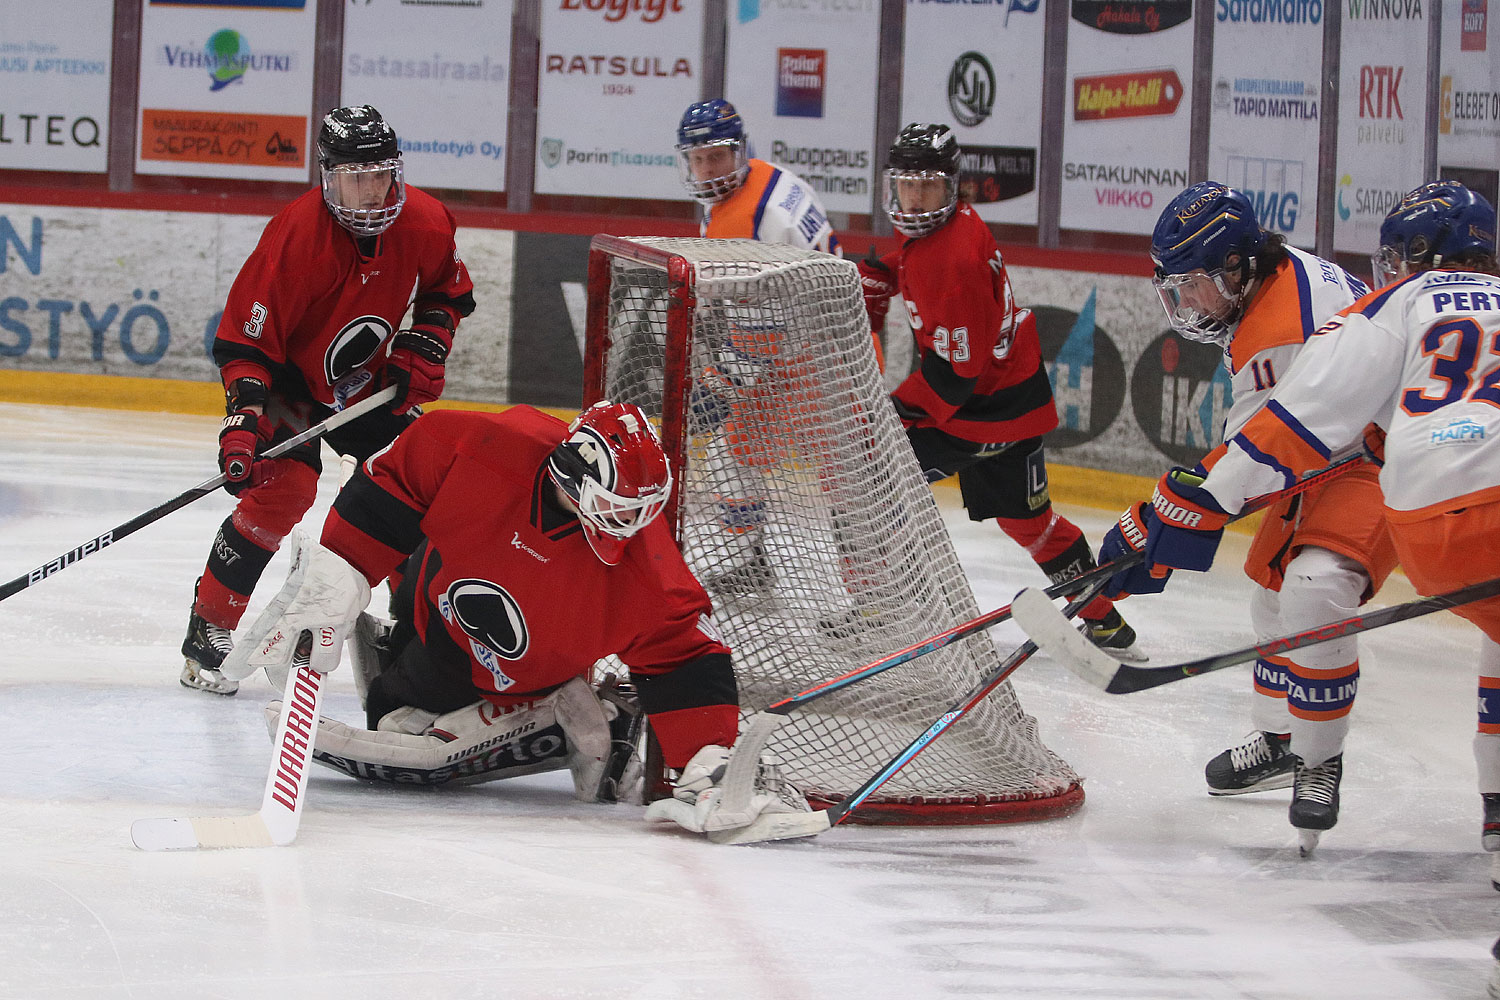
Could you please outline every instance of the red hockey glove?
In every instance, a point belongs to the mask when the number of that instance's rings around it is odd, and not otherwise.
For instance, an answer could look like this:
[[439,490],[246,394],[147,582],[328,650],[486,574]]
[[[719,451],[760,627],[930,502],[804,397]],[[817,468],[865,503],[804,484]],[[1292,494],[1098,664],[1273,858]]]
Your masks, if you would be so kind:
[[421,315],[411,329],[398,332],[394,339],[386,368],[385,385],[398,385],[398,392],[390,407],[393,412],[401,414],[412,408],[438,399],[444,389],[446,360],[452,345],[453,330],[447,313],[435,310]]
[[861,289],[871,329],[876,332],[884,328],[891,298],[898,290],[896,277],[888,266],[878,257],[875,248],[872,244],[866,257],[858,261]]
[[256,483],[254,475],[256,455],[272,438],[273,425],[263,412],[268,396],[265,384],[254,378],[240,378],[233,382],[227,394],[227,415],[221,426],[219,438],[219,466],[226,478],[225,489],[234,496]]

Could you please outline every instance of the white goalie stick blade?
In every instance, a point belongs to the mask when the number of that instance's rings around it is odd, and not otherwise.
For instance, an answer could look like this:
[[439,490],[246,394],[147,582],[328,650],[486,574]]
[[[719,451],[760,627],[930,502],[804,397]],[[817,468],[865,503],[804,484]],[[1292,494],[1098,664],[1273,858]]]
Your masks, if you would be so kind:
[[156,851],[285,846],[295,839],[305,799],[319,712],[323,695],[324,677],[300,663],[286,693],[273,742],[273,755],[260,810],[254,814],[228,817],[160,818],[136,820],[131,826],[132,843],[141,850]]
[[739,845],[781,840],[812,837],[832,828],[827,809],[809,812],[761,814],[747,826],[717,831],[711,831],[706,835],[713,844]]
[[1099,648],[1077,629],[1076,623],[1068,619],[1042,591],[1029,587],[1017,595],[1011,606],[1013,619],[1042,651],[1086,681],[1102,689],[1107,690],[1122,662]]

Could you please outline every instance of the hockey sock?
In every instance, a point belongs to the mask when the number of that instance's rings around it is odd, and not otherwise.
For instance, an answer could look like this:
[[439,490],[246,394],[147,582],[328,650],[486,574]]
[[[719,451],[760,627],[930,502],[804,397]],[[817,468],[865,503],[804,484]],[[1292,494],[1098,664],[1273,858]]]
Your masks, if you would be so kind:
[[208,622],[223,628],[234,629],[239,623],[255,586],[274,554],[273,550],[264,549],[247,538],[234,527],[231,519],[226,519],[221,526],[212,546],[204,573],[198,586],[194,611]]
[[[1041,517],[1026,519],[996,518],[997,522],[1008,535],[1025,549],[1054,584],[1064,582],[1094,568],[1096,563],[1089,546],[1080,529],[1051,510]],[[1085,620],[1097,621],[1106,617],[1113,609],[1113,602],[1098,596],[1086,606],[1079,615]]]

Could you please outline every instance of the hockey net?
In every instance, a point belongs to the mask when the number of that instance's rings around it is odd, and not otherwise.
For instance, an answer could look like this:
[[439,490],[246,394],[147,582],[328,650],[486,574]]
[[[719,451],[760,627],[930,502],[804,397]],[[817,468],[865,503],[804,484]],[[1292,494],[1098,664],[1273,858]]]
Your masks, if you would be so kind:
[[[717,621],[733,650],[743,710],[747,713],[951,628],[980,614],[942,519],[881,383],[854,264],[828,255],[754,241],[600,236],[591,241],[584,404],[603,398],[637,404],[659,421],[677,485],[669,511],[689,565],[711,594]],[[849,815],[850,821],[914,824],[993,823],[1062,815],[1080,806],[1083,796],[1076,773],[1045,746],[1007,681]],[[795,712],[768,749],[816,807],[835,803],[860,786],[999,663],[991,638],[981,633],[807,704]]]

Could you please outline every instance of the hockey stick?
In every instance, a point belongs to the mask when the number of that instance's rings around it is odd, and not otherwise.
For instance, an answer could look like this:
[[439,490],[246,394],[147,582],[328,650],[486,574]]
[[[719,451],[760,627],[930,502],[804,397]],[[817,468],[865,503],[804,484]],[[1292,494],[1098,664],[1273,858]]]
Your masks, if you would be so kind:
[[319,714],[324,692],[324,676],[309,668],[305,658],[299,658],[283,703],[273,743],[273,755],[259,812],[245,816],[140,819],[131,824],[131,838],[136,847],[148,851],[285,846],[294,841],[305,801]]
[[[754,715],[736,743],[722,783],[725,809],[745,809],[749,804],[762,750],[795,708],[920,657],[1009,619],[1014,605],[1008,604],[849,672],[782,699]],[[1304,477],[1288,489],[1248,499],[1236,520],[1329,481],[1353,469],[1364,460],[1358,452]],[[1049,602],[1053,598],[1076,593],[1080,588],[1089,587],[1094,595],[1113,574],[1141,562],[1145,553],[1140,550],[1040,591]],[[797,815],[778,814],[755,821],[783,820],[789,828],[779,836],[730,838],[735,833],[749,833],[755,826],[738,831],[726,831],[721,840],[711,833],[710,839],[722,843],[743,843],[814,835],[829,827],[815,828],[817,822],[804,814],[805,823],[796,823]]]
[[[1038,643],[1028,640],[1015,650],[922,733],[856,790],[828,809],[805,813],[762,815],[746,827],[710,833],[709,840],[722,844],[741,844],[813,836],[837,825],[900,770],[985,698],[1038,650]],[[736,757],[747,742],[758,738],[761,745],[788,717],[783,714],[769,714],[769,709],[757,717],[736,746]],[[1072,599],[1060,614],[1070,619],[1096,597],[1107,581],[1107,577],[1097,580],[1082,593]],[[740,789],[730,787],[731,775],[726,771],[723,809],[733,808]],[[747,803],[753,787],[754,772],[752,768],[743,797]],[[775,721],[762,724],[764,736],[752,735],[762,717]],[[758,746],[754,757],[758,762]]]
[[[25,574],[0,586],[0,600],[4,600],[84,558],[95,553],[171,513],[213,492],[226,483],[226,476],[220,474],[133,518],[99,535]],[[326,420],[266,450],[260,458],[276,458],[353,420],[395,397],[397,386],[389,386],[353,405],[335,413]]]
[[1016,621],[1043,649],[1080,677],[1110,694],[1131,693],[1230,667],[1234,665],[1355,634],[1500,595],[1500,578],[1494,578],[1441,594],[1375,610],[1240,649],[1168,666],[1146,668],[1121,663],[1085,641],[1077,644],[1063,633],[1071,631],[1044,593],[1031,589],[1021,592],[1013,603]]

